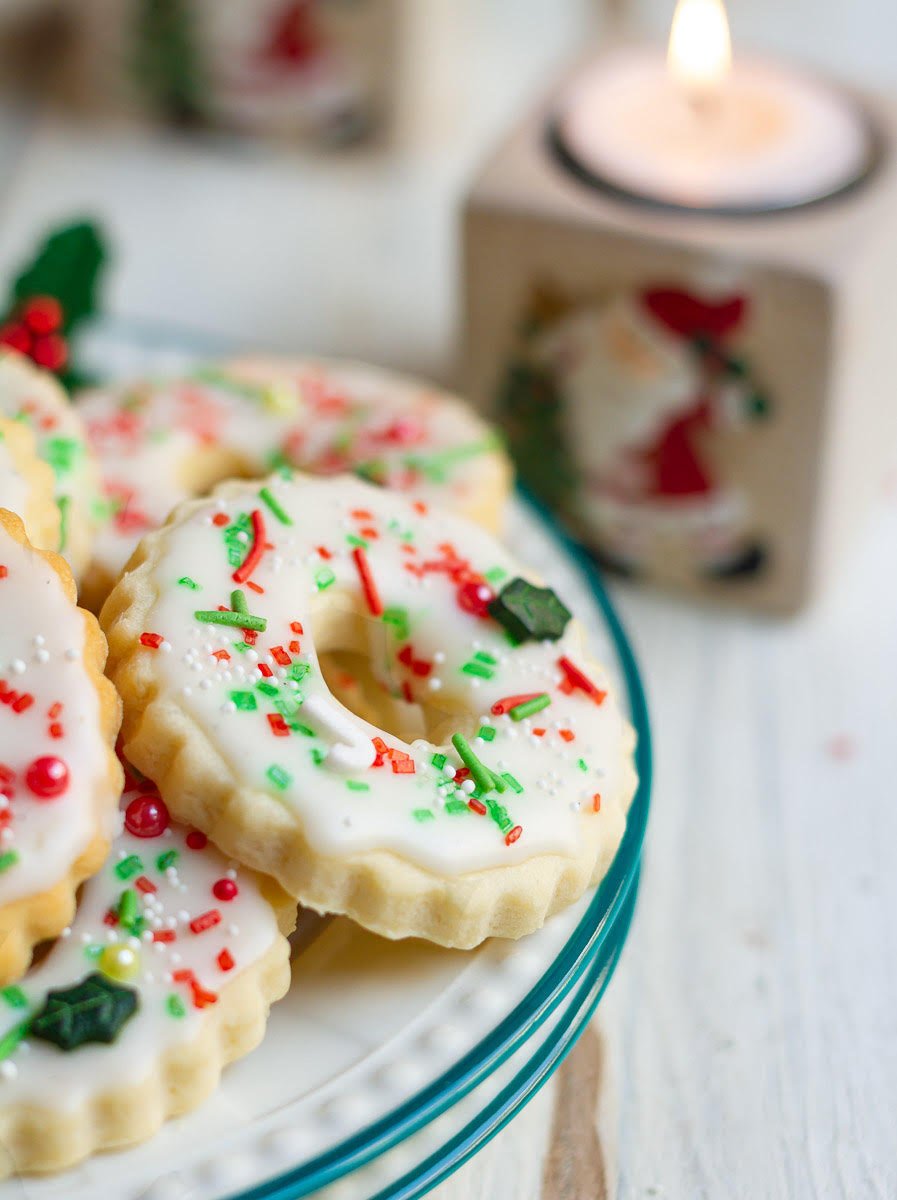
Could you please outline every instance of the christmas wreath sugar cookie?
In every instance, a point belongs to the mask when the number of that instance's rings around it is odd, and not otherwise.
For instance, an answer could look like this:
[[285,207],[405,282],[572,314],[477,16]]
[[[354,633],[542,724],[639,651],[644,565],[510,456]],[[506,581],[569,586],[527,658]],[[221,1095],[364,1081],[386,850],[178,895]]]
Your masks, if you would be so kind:
[[0,508],[0,985],[11,982],[27,968],[34,945],[58,933],[72,917],[76,889],[103,861],[113,833],[122,777],[112,749],[120,721],[120,703],[112,685],[102,675],[107,646],[94,617],[77,607],[72,575],[61,557],[32,548],[18,517]]
[[52,548],[62,554],[78,577],[84,569],[90,554],[93,515],[98,499],[98,478],[92,457],[87,447],[82,421],[55,378],[15,352],[0,348],[0,416],[25,423],[34,433],[38,455],[52,468],[55,478],[55,498],[59,513],[59,530],[57,542]]
[[[602,669],[592,662],[580,628],[557,594],[533,578],[493,536],[470,522],[345,476],[329,480],[276,476],[264,482],[224,484],[210,498],[181,505],[161,530],[144,538],[100,616],[110,642],[110,673],[124,698],[124,743],[130,759],[155,778],[170,810],[207,833],[225,852],[273,876],[308,908],[344,913],[390,938],[417,935],[448,945],[470,947],[491,935],[518,937],[573,900],[607,868],[621,836],[634,786],[633,735]],[[358,658],[406,710],[395,729],[371,723],[339,702],[321,672],[329,654]]]
[[99,606],[141,536],[157,527],[180,501],[205,493],[212,484],[230,477],[262,476],[283,463],[321,475],[352,470],[429,502],[438,502],[495,528],[510,482],[510,468],[493,432],[459,400],[426,384],[361,365],[318,361],[272,362],[250,359],[198,370],[183,378],[129,383],[84,393],[78,404],[102,472],[106,512],[96,542],[85,594],[90,607]]
[[67,1167],[96,1151],[131,1144],[151,1136],[167,1118],[193,1109],[215,1088],[224,1065],[252,1050],[262,1038],[270,1005],[286,992],[289,982],[289,945],[284,935],[295,921],[295,907],[274,884],[230,863],[199,833],[174,824],[152,784],[130,778],[121,802],[121,829],[103,866],[83,889],[75,918],[43,960],[16,984],[0,989],[0,1145],[0,1173],[43,1172]]
[[0,418],[0,506],[20,516],[23,521],[29,539],[38,549],[53,550],[59,545],[60,514],[54,498],[54,479],[51,467],[37,456],[33,434],[22,422]]

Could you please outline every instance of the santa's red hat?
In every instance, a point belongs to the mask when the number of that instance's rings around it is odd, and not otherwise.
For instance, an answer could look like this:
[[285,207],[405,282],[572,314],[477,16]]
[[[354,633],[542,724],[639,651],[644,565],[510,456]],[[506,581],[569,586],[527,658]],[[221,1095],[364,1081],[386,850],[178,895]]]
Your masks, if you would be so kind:
[[692,293],[677,288],[656,288],[644,291],[641,295],[641,302],[648,312],[668,330],[678,336],[693,339],[703,336],[722,339],[733,332],[742,322],[747,312],[747,299],[741,295],[734,295],[717,302],[709,302]]

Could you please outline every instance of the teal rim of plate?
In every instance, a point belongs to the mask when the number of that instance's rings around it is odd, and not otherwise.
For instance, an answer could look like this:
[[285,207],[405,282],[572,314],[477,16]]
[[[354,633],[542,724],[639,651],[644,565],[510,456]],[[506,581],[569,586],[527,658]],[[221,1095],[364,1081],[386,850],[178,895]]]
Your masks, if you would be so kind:
[[[639,783],[629,811],[625,833],[612,864],[583,916],[553,963],[523,1000],[499,1024],[444,1074],[385,1116],[322,1153],[266,1181],[229,1195],[228,1200],[298,1200],[371,1162],[443,1114],[514,1053],[536,1031],[601,955],[615,928],[637,878],[649,811],[652,774],[651,736],[647,702],[635,655],[596,565],[586,551],[541,503],[518,485],[517,498],[567,554],[587,582],[609,632],[623,677],[630,718],[637,734],[635,757]],[[625,918],[617,956],[629,925],[629,913]],[[470,1155],[458,1151],[456,1166]],[[504,1122],[498,1115],[494,1132]]]
[[636,877],[614,925],[613,933],[592,964],[583,973],[584,982],[558,1023],[525,1066],[503,1090],[441,1148],[399,1179],[394,1181],[373,1196],[371,1200],[416,1200],[443,1182],[494,1138],[505,1127],[548,1081],[574,1047],[594,1013],[618,965],[634,913],[639,884]]

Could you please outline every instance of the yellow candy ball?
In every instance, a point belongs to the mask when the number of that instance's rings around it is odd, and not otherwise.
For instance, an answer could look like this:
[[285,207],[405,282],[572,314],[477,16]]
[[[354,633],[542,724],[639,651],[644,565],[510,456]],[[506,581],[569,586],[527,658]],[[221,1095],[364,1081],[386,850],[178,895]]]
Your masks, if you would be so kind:
[[98,961],[99,970],[109,978],[118,982],[126,982],[133,979],[139,974],[141,965],[139,951],[125,944],[111,944],[104,949]]

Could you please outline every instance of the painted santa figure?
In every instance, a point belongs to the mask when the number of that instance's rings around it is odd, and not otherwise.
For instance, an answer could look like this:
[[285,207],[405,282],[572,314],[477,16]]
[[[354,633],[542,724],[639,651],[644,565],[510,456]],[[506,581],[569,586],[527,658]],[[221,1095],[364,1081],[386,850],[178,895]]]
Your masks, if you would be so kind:
[[561,433],[576,472],[575,519],[602,560],[627,574],[659,574],[669,577],[743,578],[762,570],[766,552],[753,531],[747,498],[724,475],[713,455],[714,440],[735,433],[745,422],[765,416],[769,407],[742,364],[729,350],[730,341],[746,321],[748,304],[741,293],[710,298],[679,287],[656,287],[618,296],[601,305],[574,308],[533,339],[532,353],[539,370],[547,373],[557,400]]

